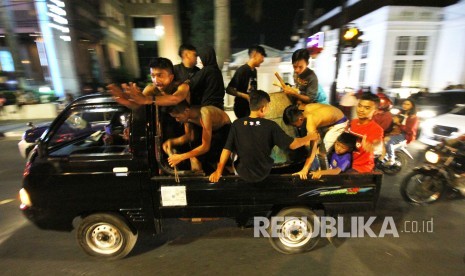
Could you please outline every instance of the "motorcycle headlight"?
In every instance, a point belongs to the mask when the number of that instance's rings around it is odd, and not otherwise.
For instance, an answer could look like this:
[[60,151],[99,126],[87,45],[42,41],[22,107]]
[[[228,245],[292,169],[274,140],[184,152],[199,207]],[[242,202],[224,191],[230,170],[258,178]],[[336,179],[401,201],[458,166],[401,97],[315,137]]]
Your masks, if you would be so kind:
[[427,151],[425,154],[425,159],[429,162],[433,164],[437,163],[439,160],[439,155],[436,153],[431,151]]

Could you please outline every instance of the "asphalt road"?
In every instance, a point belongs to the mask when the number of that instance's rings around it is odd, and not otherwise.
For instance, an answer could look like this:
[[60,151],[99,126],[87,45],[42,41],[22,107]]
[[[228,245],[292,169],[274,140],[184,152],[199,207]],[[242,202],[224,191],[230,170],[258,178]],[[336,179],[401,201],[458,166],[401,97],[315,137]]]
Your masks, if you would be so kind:
[[[344,238],[321,239],[314,251],[297,255],[283,255],[273,249],[266,238],[253,238],[253,230],[236,228],[234,220],[221,220],[198,224],[192,224],[177,220],[169,220],[165,225],[165,233],[156,237],[141,237],[132,253],[124,259],[116,261],[100,261],[87,256],[79,247],[75,239],[75,233],[47,231],[38,229],[24,218],[18,208],[17,192],[20,188],[24,161],[19,156],[15,139],[3,138],[0,142],[0,246],[0,275],[219,275],[407,275],[465,275],[465,200],[450,195],[435,204],[428,206],[411,206],[403,202],[398,191],[401,177],[385,177],[377,212],[350,214],[345,217],[356,216],[377,216],[372,228],[378,234],[385,217],[392,217],[400,236]],[[410,147],[415,154],[421,154],[423,147],[416,144]],[[422,227],[432,220],[430,229]]]

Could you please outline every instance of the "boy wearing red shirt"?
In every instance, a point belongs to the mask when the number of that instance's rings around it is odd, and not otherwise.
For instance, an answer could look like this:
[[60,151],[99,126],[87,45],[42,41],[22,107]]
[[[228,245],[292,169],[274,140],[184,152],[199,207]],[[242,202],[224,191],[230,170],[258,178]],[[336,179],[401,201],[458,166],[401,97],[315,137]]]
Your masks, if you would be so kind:
[[358,136],[359,138],[356,144],[356,148],[353,152],[353,158],[352,169],[358,172],[371,172],[374,167],[374,157],[373,150],[382,143],[383,135],[383,130],[372,118],[379,105],[380,101],[379,97],[371,93],[364,93],[360,99],[356,110],[358,118],[351,121],[349,127],[350,134],[351,133]]

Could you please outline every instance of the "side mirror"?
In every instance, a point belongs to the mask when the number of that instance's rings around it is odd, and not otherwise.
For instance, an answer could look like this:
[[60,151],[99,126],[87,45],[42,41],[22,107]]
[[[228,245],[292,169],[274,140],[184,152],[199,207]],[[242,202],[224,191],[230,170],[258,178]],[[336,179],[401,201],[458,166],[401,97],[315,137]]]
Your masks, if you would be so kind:
[[37,146],[36,144],[37,149],[37,153],[39,157],[39,158],[43,158],[45,156],[46,152],[45,144],[44,144],[42,140],[38,139],[37,142]]
[[32,123],[31,121],[27,123],[27,126],[33,129],[36,127],[34,126],[33,121]]

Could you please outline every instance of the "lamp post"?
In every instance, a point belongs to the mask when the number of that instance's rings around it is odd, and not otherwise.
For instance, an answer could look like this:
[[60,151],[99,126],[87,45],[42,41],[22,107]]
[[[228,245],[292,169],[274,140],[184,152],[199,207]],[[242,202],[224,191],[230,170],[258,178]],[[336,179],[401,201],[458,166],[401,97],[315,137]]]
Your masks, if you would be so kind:
[[344,38],[343,37],[344,33],[343,30],[346,23],[347,14],[346,16],[346,14],[347,0],[341,0],[341,16],[339,37],[336,54],[335,75],[335,77],[333,83],[331,87],[330,99],[330,103],[333,105],[337,105],[337,85],[339,70],[341,53],[342,51]]

